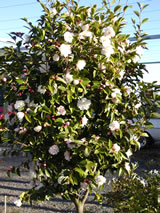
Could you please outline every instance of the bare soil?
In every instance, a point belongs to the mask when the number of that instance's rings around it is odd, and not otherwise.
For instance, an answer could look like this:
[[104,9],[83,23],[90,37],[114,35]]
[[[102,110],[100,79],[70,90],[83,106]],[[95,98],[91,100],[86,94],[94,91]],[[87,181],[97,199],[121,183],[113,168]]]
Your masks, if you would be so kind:
[[[23,206],[19,208],[14,205],[14,199],[16,198],[23,192],[30,188],[30,181],[31,179],[28,171],[23,170],[21,177],[14,175],[10,178],[7,175],[7,171],[9,167],[18,165],[22,158],[12,157],[6,157],[2,156],[2,148],[0,151],[0,213],[5,213],[4,208],[5,197],[6,198],[7,204],[7,213],[61,213],[75,213],[75,207],[71,202],[62,200],[60,197],[56,197],[48,201],[43,202],[39,203],[33,203],[32,208],[28,203],[23,204]],[[144,149],[135,153],[132,158],[132,162],[138,162],[140,167],[135,171],[139,174],[142,174],[142,172],[146,172],[152,169],[160,170],[160,144],[155,144],[148,148],[149,149]],[[94,195],[91,194],[86,202],[85,209],[93,213],[104,213],[108,212],[109,213],[113,212],[113,208],[105,203],[102,206],[95,201],[93,201]],[[111,190],[111,184],[108,184],[112,177],[108,172],[106,175],[108,182],[105,186],[102,194],[104,194]]]

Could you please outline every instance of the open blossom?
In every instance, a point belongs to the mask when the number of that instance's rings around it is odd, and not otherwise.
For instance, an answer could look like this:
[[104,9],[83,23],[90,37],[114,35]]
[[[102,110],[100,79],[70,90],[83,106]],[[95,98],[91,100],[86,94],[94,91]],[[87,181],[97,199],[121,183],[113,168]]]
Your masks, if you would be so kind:
[[115,32],[112,26],[108,26],[108,27],[104,29],[104,34],[105,36],[114,37],[115,36]]
[[104,176],[100,175],[96,177],[96,184],[99,186],[104,185],[102,184],[106,183],[106,178]]
[[91,101],[86,98],[81,98],[83,99],[79,99],[77,103],[77,107],[81,110],[88,110],[91,104]]
[[14,203],[17,207],[21,207],[22,205],[22,203],[20,199],[16,199],[15,198]]
[[120,76],[120,78],[118,79],[122,80],[125,73],[124,70],[121,70],[119,74]]
[[64,75],[64,79],[67,84],[72,82],[73,80],[73,74],[72,76],[69,72]]
[[82,127],[86,126],[86,125],[88,121],[87,117],[84,115],[82,119]]
[[49,148],[48,152],[52,155],[57,155],[59,152],[59,147],[57,145],[53,145]]
[[118,121],[113,121],[113,122],[109,124],[109,128],[111,131],[115,131],[120,129],[120,125]]
[[85,60],[79,60],[76,65],[76,66],[78,70],[82,70],[86,65],[86,64]]
[[78,85],[79,84],[79,80],[76,80],[76,78],[73,82],[74,85]]
[[83,31],[88,31],[89,29],[89,24],[85,24],[87,25],[82,25],[81,27]]
[[19,112],[18,111],[17,116],[20,122],[22,122],[24,117],[24,113],[23,112]]
[[70,32],[66,31],[64,34],[64,40],[69,43],[72,43],[73,38],[74,34]]
[[68,55],[72,53],[71,50],[71,46],[67,44],[61,44],[60,48],[59,49],[61,53],[62,56],[67,57]]
[[55,8],[51,8],[49,9],[50,13],[50,17],[52,18],[57,14],[57,10]]
[[125,86],[124,89],[127,93],[129,96],[132,91],[132,88],[129,86]]
[[114,52],[112,45],[108,45],[108,46],[103,47],[101,51],[101,54],[106,56],[107,58],[111,58],[110,57]]
[[121,89],[116,88],[111,90],[113,91],[112,92],[111,97],[113,98],[117,98],[117,96],[121,96],[122,94],[120,90]]
[[101,42],[103,47],[106,47],[111,45],[111,41],[109,37],[107,36],[104,36],[100,37],[100,42]]
[[15,109],[19,110],[18,111],[23,107],[25,106],[25,102],[23,100],[19,100],[15,102],[17,103],[14,104]]
[[55,61],[59,61],[60,58],[58,54],[54,54],[53,59]]
[[40,132],[42,130],[42,126],[38,125],[39,126],[34,127],[34,131],[36,132]]
[[62,105],[57,108],[57,113],[60,115],[65,115],[66,113],[66,109],[65,111],[64,105],[63,107]]
[[114,145],[113,143],[112,150],[113,152],[118,153],[120,151],[120,147],[116,142]]
[[69,151],[65,151],[64,156],[65,160],[70,161],[71,159],[70,152]]
[[46,90],[44,87],[43,89],[41,84],[40,86],[39,84],[38,89],[37,91],[42,94],[45,94]]

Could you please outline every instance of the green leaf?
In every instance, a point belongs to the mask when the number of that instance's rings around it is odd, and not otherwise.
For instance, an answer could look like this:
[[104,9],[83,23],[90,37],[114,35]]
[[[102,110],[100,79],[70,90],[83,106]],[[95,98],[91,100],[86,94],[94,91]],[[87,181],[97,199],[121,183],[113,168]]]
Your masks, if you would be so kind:
[[141,23],[142,24],[143,24],[148,21],[148,18],[146,18],[142,20]]
[[116,13],[122,6],[121,5],[117,5],[114,9],[114,13]]
[[25,114],[25,119],[30,123],[32,123],[32,120],[30,115],[26,113]]
[[51,176],[48,170],[46,168],[45,170],[45,174],[47,177],[51,177]]
[[23,85],[21,86],[20,86],[19,90],[23,90],[27,89],[27,86]]
[[86,177],[85,171],[80,168],[75,168],[75,171],[79,173],[80,177]]
[[140,17],[140,13],[138,11],[134,11],[134,13],[138,16],[136,17]]

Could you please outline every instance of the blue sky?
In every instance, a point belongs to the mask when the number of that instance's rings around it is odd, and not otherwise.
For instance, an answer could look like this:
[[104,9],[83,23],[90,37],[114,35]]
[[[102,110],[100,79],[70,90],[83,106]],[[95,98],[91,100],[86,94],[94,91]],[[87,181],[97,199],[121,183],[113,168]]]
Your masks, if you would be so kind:
[[[20,19],[26,16],[31,22],[35,23],[35,22],[41,14],[42,9],[36,0],[0,0],[0,41],[4,38],[9,38],[8,34],[12,31],[17,32],[21,31],[23,32],[27,32],[27,29],[25,29],[25,23]],[[149,6],[144,10],[142,18],[149,18],[149,21],[143,25],[143,30],[150,35],[156,35],[160,34],[160,0],[141,0],[137,2],[145,4],[149,4]],[[144,51],[141,61],[144,62],[151,62],[160,61],[160,39],[156,39],[152,40],[147,41],[149,50]],[[151,64],[146,66],[149,70],[149,74],[145,75],[145,80],[149,81],[156,80],[160,81],[160,64]],[[128,0],[128,4],[131,4],[133,8],[128,10],[125,17],[128,22],[127,26],[124,31],[125,32],[131,34],[133,37],[133,29],[131,21],[130,22],[131,17],[137,17],[133,14],[132,9],[136,10],[137,8],[136,0]],[[80,0],[81,5],[89,5],[96,4],[101,5],[101,0]],[[121,0],[119,4],[124,4],[127,0]],[[0,48],[5,44],[0,42]],[[46,0],[42,0],[42,2],[46,2]]]

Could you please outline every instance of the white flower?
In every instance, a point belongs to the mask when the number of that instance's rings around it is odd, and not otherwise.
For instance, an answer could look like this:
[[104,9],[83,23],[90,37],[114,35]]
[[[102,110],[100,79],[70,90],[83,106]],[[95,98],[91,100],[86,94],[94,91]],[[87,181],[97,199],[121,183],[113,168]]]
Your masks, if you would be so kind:
[[103,185],[106,181],[106,178],[104,176],[100,175],[96,177],[96,184],[99,186]]
[[113,122],[109,124],[109,128],[111,131],[115,131],[120,129],[120,125],[118,121],[113,121]]
[[50,13],[50,17],[52,18],[57,14],[57,10],[55,8],[51,8],[49,9]]
[[59,147],[57,145],[53,145],[49,148],[48,152],[52,155],[57,155],[59,152]]
[[83,98],[79,100],[78,99],[77,106],[80,110],[88,110],[90,106],[91,102],[91,101],[85,98]]
[[69,72],[64,75],[64,79],[67,84],[72,82],[73,80],[73,74],[72,76]]
[[59,49],[61,53],[62,56],[67,57],[68,55],[72,53],[71,50],[71,46],[67,44],[61,44],[60,48]]
[[89,29],[89,24],[85,24],[87,25],[82,25],[81,27],[83,31],[88,31]]
[[129,96],[132,91],[132,88],[129,86],[125,86],[124,89],[127,93]]
[[103,36],[101,37],[100,38],[100,42],[101,42],[103,47],[111,46],[111,42],[109,37],[107,36]]
[[86,116],[84,115],[82,119],[82,127],[83,127],[87,124],[88,120]]
[[115,36],[115,32],[112,26],[108,26],[108,27],[104,29],[104,34],[105,36],[114,37]]
[[129,162],[125,162],[124,168],[128,171],[130,171],[131,167],[130,169],[130,165]]
[[131,150],[129,148],[126,153],[127,157],[129,158],[132,154]]
[[77,64],[76,65],[76,66],[78,70],[82,70],[86,65],[86,64],[85,60],[78,60]]
[[120,79],[121,81],[125,73],[124,70],[121,70],[119,74],[120,76],[119,80]]
[[58,54],[54,54],[53,59],[55,61],[59,61],[60,58]]
[[20,199],[15,199],[14,203],[17,207],[21,207],[22,205],[22,203]]
[[34,127],[34,131],[36,132],[40,132],[42,130],[42,126],[38,125],[39,126]]
[[73,38],[74,34],[70,32],[66,31],[64,34],[64,40],[69,43],[72,43]]
[[46,90],[44,87],[43,89],[41,84],[40,86],[39,84],[38,89],[37,91],[42,94],[45,94]]
[[25,134],[27,131],[28,130],[24,127],[20,127],[19,130],[19,134]]
[[76,80],[76,78],[73,82],[74,85],[78,85],[79,84],[79,80]]
[[70,161],[71,159],[70,152],[69,151],[65,151],[64,156],[65,160]]
[[121,89],[116,88],[111,90],[114,92],[111,94],[111,96],[113,99],[118,97],[116,96],[120,96],[120,98],[122,94],[120,90]]
[[136,47],[136,54],[137,54],[141,57],[143,53],[143,48],[141,46],[137,46],[139,47]]
[[91,31],[84,31],[80,33],[79,36],[80,39],[85,39],[86,37],[90,37],[88,38],[92,39],[93,35]]
[[110,57],[114,52],[112,45],[108,45],[108,46],[102,48],[101,53],[101,54],[106,56],[107,58],[111,58]]
[[25,106],[25,102],[23,100],[19,100],[15,102],[17,103],[14,104],[15,109],[19,110],[18,111],[23,107]]
[[91,8],[88,8],[86,12],[89,17],[91,14]]
[[69,149],[75,148],[75,144],[73,144],[73,140],[69,139],[67,139],[67,138],[63,140],[66,142]]
[[140,108],[142,104],[141,103],[137,103],[135,106],[136,109],[139,109]]
[[62,105],[58,107],[57,110],[58,115],[65,115],[66,113],[66,109],[65,111],[64,105],[63,107]]
[[23,112],[19,112],[18,111],[17,116],[20,122],[22,122],[24,117],[24,113]]
[[118,153],[120,150],[120,146],[116,143],[114,144],[113,144],[112,148],[113,152]]

